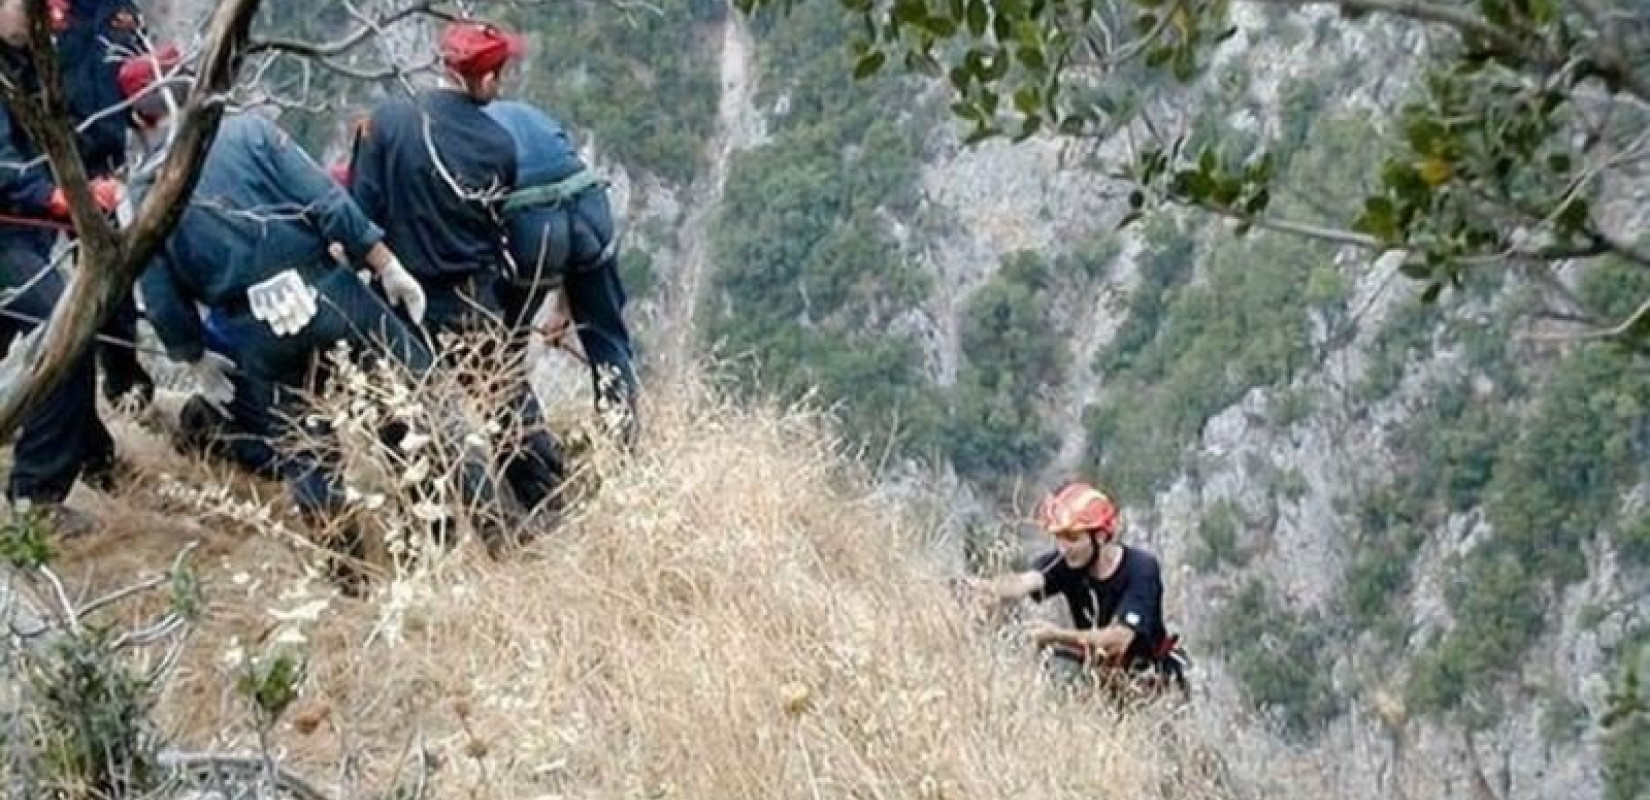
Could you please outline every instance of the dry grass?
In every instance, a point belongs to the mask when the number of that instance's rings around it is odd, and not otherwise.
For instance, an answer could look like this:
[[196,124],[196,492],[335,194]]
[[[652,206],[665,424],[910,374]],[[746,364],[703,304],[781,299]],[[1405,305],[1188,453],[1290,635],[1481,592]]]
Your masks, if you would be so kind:
[[[657,379],[649,392],[644,439],[636,456],[591,455],[599,485],[555,531],[509,562],[492,562],[473,545],[389,583],[366,602],[336,597],[245,509],[220,511],[182,534],[179,521],[211,503],[132,496],[119,546],[83,546],[75,559],[122,566],[146,553],[157,568],[183,538],[205,538],[209,612],[162,707],[167,726],[192,748],[244,748],[253,740],[228,661],[296,645],[311,666],[302,697],[277,730],[274,743],[290,765],[345,797],[368,797],[394,783],[413,784],[424,761],[434,797],[935,798],[1221,797],[1202,771],[1174,772],[1203,749],[1151,715],[1120,717],[1095,704],[1063,701],[1020,650],[967,620],[945,587],[940,558],[917,520],[882,498],[817,417],[803,410],[741,407],[709,390],[697,376]],[[202,485],[214,474],[200,465],[171,464],[175,485]],[[154,528],[154,509],[171,510]]]

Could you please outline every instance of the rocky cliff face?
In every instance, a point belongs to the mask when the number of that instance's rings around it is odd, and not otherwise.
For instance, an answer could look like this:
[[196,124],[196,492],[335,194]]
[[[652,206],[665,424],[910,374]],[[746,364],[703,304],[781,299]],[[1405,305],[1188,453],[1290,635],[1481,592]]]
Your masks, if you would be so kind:
[[[1495,689],[1504,710],[1491,721],[1467,725],[1453,716],[1412,714],[1403,701],[1407,664],[1454,624],[1445,594],[1456,561],[1490,533],[1483,511],[1469,508],[1430,528],[1410,556],[1415,568],[1398,613],[1415,623],[1406,640],[1394,643],[1359,634],[1318,657],[1337,713],[1305,741],[1280,734],[1276,720],[1252,703],[1229,668],[1218,622],[1243,585],[1258,578],[1276,603],[1277,620],[1260,622],[1260,631],[1336,616],[1358,524],[1354,498],[1386,485],[1406,468],[1401,434],[1443,385],[1465,385],[1489,393],[1495,386],[1457,345],[1418,348],[1391,392],[1373,401],[1360,392],[1395,309],[1416,304],[1417,287],[1396,274],[1396,260],[1347,250],[1332,259],[1349,288],[1340,309],[1313,312],[1312,362],[1284,385],[1255,387],[1206,420],[1180,475],[1150,503],[1131,508],[1135,539],[1158,549],[1171,569],[1168,609],[1187,633],[1201,668],[1199,724],[1229,735],[1229,757],[1263,796],[1589,798],[1602,796],[1597,727],[1584,723],[1603,714],[1619,644],[1644,617],[1645,575],[1623,569],[1603,537],[1589,545],[1587,579],[1564,590],[1517,676]],[[922,335],[933,381],[950,386],[964,358],[959,330],[962,305],[1017,249],[1056,254],[1083,237],[1112,229],[1124,208],[1120,194],[1103,176],[1074,166],[1083,154],[1047,138],[963,148],[945,132],[937,133],[921,176],[923,226],[891,221],[889,230],[935,279],[929,300],[902,323]],[[1388,107],[1404,86],[1401,54],[1426,46],[1418,36],[1384,27],[1273,22],[1240,5],[1240,34],[1227,44],[1214,72],[1243,76],[1244,97],[1226,124],[1273,134],[1284,126],[1285,84],[1307,78],[1338,82],[1336,108],[1368,114]],[[1139,280],[1137,262],[1146,245],[1133,229],[1118,235],[1117,254],[1104,275],[1058,300],[1055,324],[1068,334],[1074,356],[1060,384],[1045,388],[1046,414],[1057,422],[1060,445],[1039,483],[1080,470],[1090,444],[1082,412],[1109,392],[1108,378],[1093,359],[1121,327]],[[1242,564],[1195,570],[1204,519],[1216,510],[1237,515],[1236,547],[1246,554]],[[723,75],[761,75],[744,47],[723,47]],[[1455,319],[1494,317],[1504,296],[1451,310]],[[753,127],[724,120],[719,153]],[[1206,221],[1191,218],[1205,247],[1219,239]],[[1641,487],[1622,500],[1628,509],[1642,506],[1648,489]],[[1305,414],[1284,407],[1301,396],[1313,398]],[[1121,136],[1099,147],[1115,155],[1127,146]],[[1001,511],[975,498],[982,516]],[[749,121],[756,109],[723,116]],[[948,479],[959,498],[976,496]]]

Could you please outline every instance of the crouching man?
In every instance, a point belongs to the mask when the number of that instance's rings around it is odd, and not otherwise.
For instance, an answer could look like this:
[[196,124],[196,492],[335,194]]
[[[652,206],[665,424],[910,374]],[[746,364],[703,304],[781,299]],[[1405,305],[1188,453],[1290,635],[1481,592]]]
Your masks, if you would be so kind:
[[[301,416],[297,406],[312,371],[321,368],[325,353],[343,341],[357,354],[384,354],[418,373],[431,367],[431,353],[351,269],[338,266],[328,253],[329,242],[340,242],[351,256],[372,268],[385,296],[415,321],[424,314],[423,290],[382,241],[383,235],[339,185],[274,123],[253,113],[225,114],[180,222],[138,280],[149,320],[171,359],[187,365],[203,391],[275,464],[269,466],[286,481],[301,511],[315,522],[341,509],[342,489],[318,458],[297,448],[274,448]],[[118,75],[147,158],[132,184],[133,203],[140,203],[170,140],[173,109],[180,105],[188,79],[179,69],[175,48],[125,61]],[[215,338],[233,342],[234,359],[208,349],[205,342]],[[338,549],[357,556],[360,537],[348,532]],[[221,331],[207,332],[197,305],[204,306]]]
[[1150,696],[1172,687],[1187,691],[1184,669],[1189,665],[1177,647],[1179,638],[1168,633],[1163,619],[1161,571],[1156,557],[1146,550],[1118,542],[1121,527],[1118,509],[1110,498],[1089,484],[1076,482],[1042,498],[1037,511],[1038,524],[1054,538],[1056,547],[1037,556],[1032,569],[976,583],[973,587],[992,602],[1013,601],[1027,598],[1040,602],[1055,596],[1064,597],[1074,627],[1062,627],[1039,620],[1028,625],[1027,636],[1057,661],[1093,669],[1096,678],[1110,686],[1133,689]]

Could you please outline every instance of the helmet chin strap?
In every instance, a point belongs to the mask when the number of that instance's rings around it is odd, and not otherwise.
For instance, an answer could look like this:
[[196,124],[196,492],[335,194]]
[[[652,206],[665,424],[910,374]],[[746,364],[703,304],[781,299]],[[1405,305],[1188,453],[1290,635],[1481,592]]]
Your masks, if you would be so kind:
[[1078,568],[1078,572],[1086,572],[1091,569],[1098,560],[1100,556],[1101,546],[1094,532],[1092,530],[1088,533],[1091,545],[1091,555],[1082,566]]

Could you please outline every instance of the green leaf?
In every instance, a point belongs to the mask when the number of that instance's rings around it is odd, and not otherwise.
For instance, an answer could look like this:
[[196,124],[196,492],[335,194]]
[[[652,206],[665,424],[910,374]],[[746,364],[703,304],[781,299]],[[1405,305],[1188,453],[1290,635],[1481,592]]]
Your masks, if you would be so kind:
[[984,77],[984,81],[998,81],[1007,75],[1011,64],[1011,60],[1006,50],[998,50],[991,53],[986,64],[986,73]]
[[1158,17],[1152,13],[1144,13],[1135,18],[1134,25],[1138,33],[1144,35],[1148,33],[1156,27],[1158,23]]
[[1170,46],[1164,45],[1160,45],[1148,51],[1145,58],[1146,65],[1151,68],[1157,68],[1168,62],[1170,58],[1174,56],[1174,51]]
[[1486,20],[1493,26],[1502,28],[1509,27],[1511,20],[1510,11],[1505,0],[1479,0],[1480,11]]
[[1200,172],[1210,176],[1218,170],[1218,156],[1212,146],[1206,146],[1200,154],[1198,162],[1198,168]]
[[1176,48],[1171,68],[1174,76],[1180,82],[1188,82],[1196,76],[1198,71],[1194,52],[1190,46]]
[[1223,207],[1231,207],[1241,194],[1243,185],[1240,179],[1232,177],[1217,180],[1214,188],[1213,195],[1215,202]]
[[960,100],[950,104],[950,110],[953,115],[965,120],[979,121],[983,120],[983,115],[978,107],[974,103],[964,100]]
[[930,54],[915,50],[907,51],[904,63],[907,70],[932,79],[938,79],[944,74],[943,69],[936,59]]
[[1194,202],[1204,202],[1209,199],[1214,187],[1214,183],[1212,179],[1207,173],[1194,170],[1182,170],[1174,175],[1171,185],[1171,190],[1177,195]]
[[968,0],[966,16],[968,29],[974,37],[982,37],[989,23],[989,10],[984,0]]
[[1245,213],[1252,216],[1257,215],[1265,211],[1269,204],[1270,198],[1270,194],[1269,189],[1263,187],[1252,195],[1245,203],[1244,208]]
[[1129,194],[1128,203],[1131,209],[1140,209],[1144,206],[1145,198],[1143,191],[1136,189]]
[[1445,129],[1431,118],[1420,116],[1412,116],[1405,125],[1405,140],[1418,155],[1431,156],[1440,154],[1440,144],[1445,135]]
[[949,39],[957,33],[958,27],[956,22],[953,18],[942,15],[934,15],[926,18],[921,26],[936,37],[942,39]]
[[1031,114],[1039,108],[1041,99],[1040,92],[1036,86],[1027,86],[1019,89],[1014,93],[1013,104],[1016,110],[1023,114]]
[[55,554],[51,546],[52,536],[44,516],[38,512],[32,512],[26,515],[18,515],[0,527],[0,559],[19,569],[29,569],[44,566],[54,558]]
[[992,17],[992,33],[997,41],[1008,41],[1012,35],[1012,21],[1009,14],[1000,8]]
[[883,65],[886,60],[886,54],[881,51],[873,51],[860,58],[856,64],[853,73],[853,79],[862,80],[876,73]]
[[1121,230],[1136,222],[1142,218],[1143,214],[1140,210],[1132,210],[1124,215],[1120,220],[1116,229]]
[[1382,181],[1386,188],[1409,205],[1424,206],[1430,202],[1431,189],[1413,165],[1401,160],[1395,159],[1387,162],[1382,172]]
[[1577,197],[1573,199],[1560,210],[1555,221],[1563,232],[1574,234],[1585,230],[1590,219],[1590,205],[1586,199]]
[[1138,174],[1138,181],[1143,185],[1148,185],[1154,182],[1163,169],[1159,163],[1162,156],[1161,151],[1157,148],[1149,148],[1142,152],[1135,161],[1131,168]]
[[997,135],[1000,131],[994,126],[982,123],[975,127],[963,141],[963,145],[972,145]]
[[919,25],[928,18],[926,3],[922,0],[895,0],[891,16],[896,22]]
[[1048,71],[1045,57],[1039,46],[1027,46],[1019,49],[1017,57],[1022,65],[1035,73],[1042,73]]
[[1421,295],[1419,300],[1423,304],[1430,305],[1436,302],[1440,294],[1443,287],[1442,283],[1434,281],[1428,285]]
[[1042,128],[1043,120],[1040,115],[1034,113],[1027,116],[1023,122],[1020,132],[1016,138],[1015,136],[1015,141],[1022,141],[1036,134]]
[[1570,155],[1565,153],[1554,153],[1548,156],[1547,163],[1550,170],[1556,173],[1563,175],[1569,173],[1572,165],[1572,161]]
[[1395,207],[1391,200],[1384,196],[1377,195],[1366,198],[1363,210],[1354,221],[1352,226],[1355,231],[1361,232],[1388,243],[1397,241],[1400,235]]

